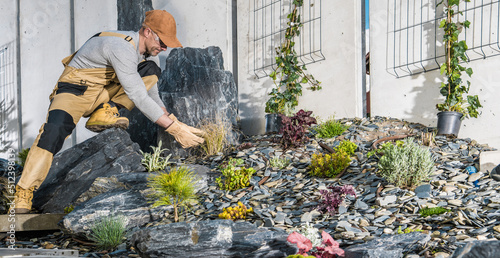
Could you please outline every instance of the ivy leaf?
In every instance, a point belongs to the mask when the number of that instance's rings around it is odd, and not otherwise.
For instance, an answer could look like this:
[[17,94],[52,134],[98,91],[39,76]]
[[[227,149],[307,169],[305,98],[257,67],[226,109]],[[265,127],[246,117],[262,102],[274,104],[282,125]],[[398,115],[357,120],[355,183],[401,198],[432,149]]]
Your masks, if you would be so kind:
[[468,68],[465,70],[469,77],[471,77],[472,73],[473,75],[473,70],[470,68]]

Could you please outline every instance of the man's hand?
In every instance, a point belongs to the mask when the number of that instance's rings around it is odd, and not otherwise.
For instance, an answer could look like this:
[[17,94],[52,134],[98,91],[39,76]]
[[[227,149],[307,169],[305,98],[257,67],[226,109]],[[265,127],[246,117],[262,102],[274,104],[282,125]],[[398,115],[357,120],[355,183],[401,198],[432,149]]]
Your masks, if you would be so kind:
[[189,126],[179,121],[178,120],[173,114],[169,114],[168,116],[171,120],[179,122],[180,125],[184,128],[189,131],[193,134],[200,137],[204,137],[206,134],[205,132],[201,130],[194,127]]
[[181,126],[180,122],[176,121],[175,121],[166,129],[166,133],[167,132],[173,136],[176,140],[178,142],[181,144],[182,148],[187,148],[195,146],[200,144],[204,142],[204,139],[197,136],[193,134]]

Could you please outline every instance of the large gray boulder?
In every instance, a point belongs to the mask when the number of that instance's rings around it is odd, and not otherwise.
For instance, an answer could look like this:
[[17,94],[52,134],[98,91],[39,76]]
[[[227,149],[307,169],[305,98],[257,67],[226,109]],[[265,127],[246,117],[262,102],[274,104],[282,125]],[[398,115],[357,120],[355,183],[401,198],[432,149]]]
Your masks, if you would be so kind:
[[[205,119],[214,120],[218,116],[227,121],[235,128],[237,128],[238,104],[238,97],[237,88],[232,74],[228,71],[224,71],[223,64],[222,51],[217,47],[212,46],[204,49],[194,48],[178,48],[172,50],[166,61],[166,65],[159,82],[159,86],[160,96],[168,111],[176,115],[179,120],[191,126],[196,126]],[[188,152],[180,147],[178,143],[174,141],[174,138],[162,130],[158,131],[158,137],[175,156],[187,157]],[[236,143],[238,136],[235,132],[228,137],[229,142]]]
[[381,257],[388,258],[399,258],[403,257],[404,253],[412,250],[412,248],[416,248],[424,246],[430,239],[430,235],[417,232],[413,232],[413,233],[393,235],[372,240],[366,243],[351,246],[345,249],[345,258],[377,258]]
[[131,237],[130,242],[142,257],[259,257],[284,257],[297,253],[297,248],[286,241],[288,234],[284,230],[276,228],[258,228],[253,224],[246,222],[235,222],[228,220],[215,220],[211,221],[202,221],[194,223],[175,223],[146,228],[136,232]]
[[79,204],[78,200],[82,194],[86,192],[91,186],[96,178],[101,177],[109,177],[125,173],[145,171],[141,163],[142,156],[139,152],[139,147],[136,143],[132,142],[127,132],[121,129],[114,129],[107,130],[55,156],[49,173],[45,181],[35,193],[33,204],[35,208],[45,213],[62,213],[65,207]]

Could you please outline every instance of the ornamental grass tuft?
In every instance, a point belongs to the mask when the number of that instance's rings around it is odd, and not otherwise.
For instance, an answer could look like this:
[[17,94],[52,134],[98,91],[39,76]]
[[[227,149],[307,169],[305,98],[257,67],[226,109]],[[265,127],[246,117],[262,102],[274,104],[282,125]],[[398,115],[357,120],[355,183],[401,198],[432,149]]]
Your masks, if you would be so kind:
[[102,250],[112,250],[122,243],[124,239],[126,231],[126,224],[124,216],[106,216],[95,222],[91,229],[89,239],[95,242],[98,248]]

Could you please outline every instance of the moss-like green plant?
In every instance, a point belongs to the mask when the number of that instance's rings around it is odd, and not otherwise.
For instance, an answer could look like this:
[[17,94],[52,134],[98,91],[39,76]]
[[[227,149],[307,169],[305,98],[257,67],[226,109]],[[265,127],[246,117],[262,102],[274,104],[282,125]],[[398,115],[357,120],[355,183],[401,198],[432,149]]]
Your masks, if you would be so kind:
[[443,213],[451,211],[450,209],[446,209],[442,207],[435,207],[431,208],[421,208],[419,212],[422,217],[427,217],[429,216],[443,214]]
[[23,167],[25,166],[25,164],[28,154],[30,150],[30,148],[27,148],[22,150],[18,153],[17,158],[18,156],[18,164]]
[[89,239],[96,242],[97,247],[103,250],[111,250],[115,248],[122,243],[125,236],[126,228],[126,224],[124,218],[121,216],[114,217],[112,216],[106,216],[97,221],[91,228]]
[[186,209],[194,202],[196,202],[195,184],[197,180],[193,172],[186,167],[173,168],[170,172],[161,172],[148,178],[148,186],[154,191],[149,197],[154,200],[153,207],[156,207],[166,205],[172,205],[174,209],[174,221],[179,222],[179,209],[186,208]]
[[203,137],[205,141],[200,146],[203,151],[207,156],[211,156],[221,152],[229,145],[227,138],[231,132],[232,126],[230,122],[225,119],[221,118],[221,116],[217,116],[214,121],[208,120],[202,120],[200,124],[200,129],[206,133]]
[[155,147],[151,146],[153,153],[147,153],[140,151],[143,156],[143,160],[142,158],[141,163],[146,168],[148,172],[164,170],[168,165],[170,163],[169,160],[171,156],[171,154],[170,154],[166,157],[161,156],[163,152],[167,150],[168,149],[161,149],[162,143],[161,139],[158,144],[158,147]]
[[220,177],[216,178],[216,182],[222,190],[227,190],[231,190],[229,191],[240,189],[249,186],[250,179],[254,172],[256,171],[252,168],[247,168],[239,165],[243,164],[243,159],[237,159],[231,158],[230,160],[222,164],[219,168],[224,178]]
[[348,140],[344,140],[346,141],[342,141],[334,150],[337,152],[343,152],[350,156],[354,154],[356,149],[357,149],[357,145],[354,143]]
[[290,163],[291,162],[289,158],[283,157],[278,157],[276,156],[272,158],[269,161],[271,167],[276,167],[274,168],[282,169],[288,166]]
[[242,202],[238,202],[238,206],[224,208],[222,213],[221,213],[217,216],[222,219],[229,219],[234,221],[237,220],[242,219],[246,219],[247,214],[251,213],[253,212],[253,208],[247,208]]
[[333,178],[339,174],[345,169],[349,166],[351,160],[348,154],[344,152],[336,152],[331,154],[313,154],[311,161],[310,170],[310,175],[312,176]]
[[400,225],[397,231],[398,234],[405,234],[415,232],[421,232],[424,230],[418,229],[413,229],[407,228],[403,231],[401,228],[401,227]]
[[316,133],[317,131],[316,137],[323,138],[333,138],[340,135],[346,130],[350,127],[349,126],[344,125],[338,121],[335,121],[334,117],[333,117],[321,123],[315,128]]
[[67,214],[73,211],[74,210],[74,206],[72,205],[70,205],[64,208],[64,213]]
[[426,181],[429,181],[434,165],[434,161],[430,152],[427,147],[420,146],[416,143],[415,143],[413,138],[406,138],[403,142],[402,146],[397,146],[389,148],[383,152],[383,156],[379,160],[378,166],[380,175],[390,183],[392,183],[399,187],[407,187],[416,186]]

